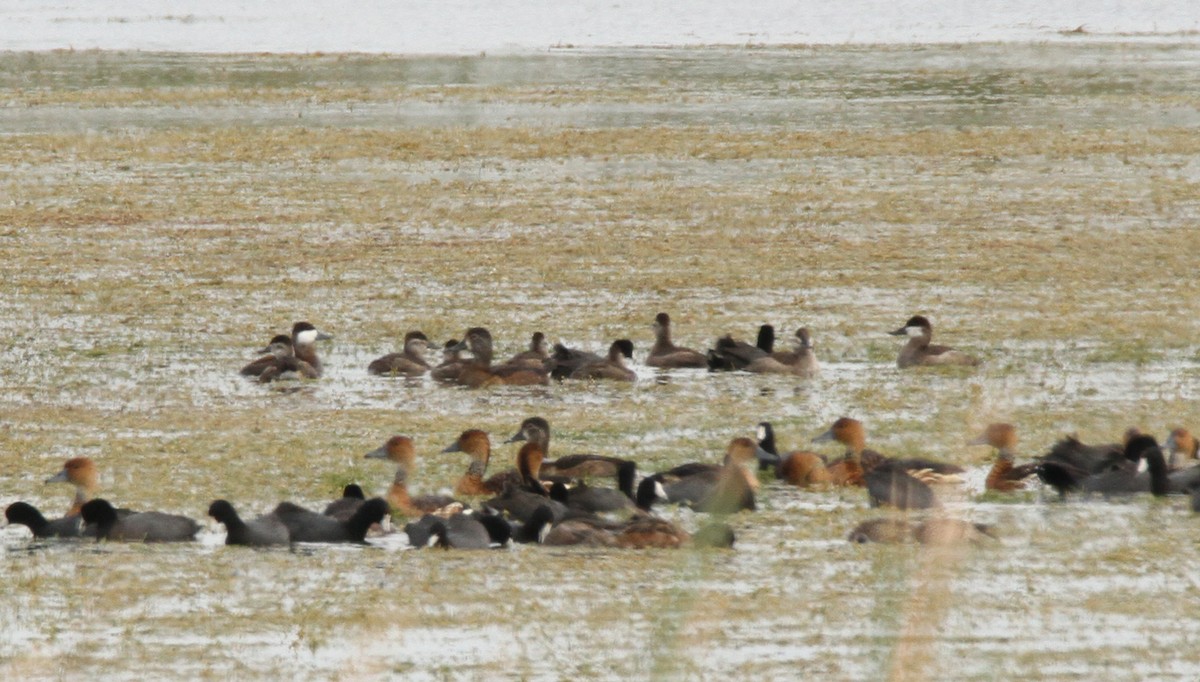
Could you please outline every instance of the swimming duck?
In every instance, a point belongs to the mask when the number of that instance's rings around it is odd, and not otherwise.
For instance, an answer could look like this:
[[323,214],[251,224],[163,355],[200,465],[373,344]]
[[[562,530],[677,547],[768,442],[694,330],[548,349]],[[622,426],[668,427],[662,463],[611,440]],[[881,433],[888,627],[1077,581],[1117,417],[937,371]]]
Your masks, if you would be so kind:
[[76,457],[67,460],[61,470],[51,478],[46,479],[46,483],[64,482],[72,484],[75,489],[75,496],[71,507],[65,515],[67,517],[79,515],[83,505],[90,500],[98,487],[98,472],[95,464],[89,457]]
[[430,370],[430,375],[434,380],[445,383],[454,383],[467,362],[461,356],[461,342],[457,339],[450,339],[443,345],[443,357],[441,363]]
[[572,371],[567,378],[574,379],[605,379],[631,382],[636,380],[636,373],[628,368],[624,362],[624,358],[633,358],[633,343],[627,339],[620,339],[611,344],[607,357],[600,361],[590,362],[583,364]]
[[771,353],[771,357],[784,365],[792,368],[791,373],[801,376],[810,377],[816,376],[819,372],[819,364],[816,357],[810,333],[807,328],[803,327],[797,330],[792,340],[795,349],[791,351],[775,351]]
[[274,336],[266,347],[258,351],[260,357],[246,365],[239,371],[242,376],[259,377],[263,372],[277,364],[283,358],[293,357],[292,339],[289,335],[283,334]]
[[952,365],[977,366],[981,362],[976,358],[947,346],[931,345],[932,326],[928,319],[919,315],[910,318],[904,326],[889,333],[895,336],[906,336],[910,339],[900,352],[897,361],[897,366],[902,369],[915,366]]
[[951,482],[961,480],[956,477],[964,472],[963,467],[924,458],[909,458],[895,459],[886,457],[875,451],[865,448],[865,430],[861,422],[853,418],[841,417],[828,430],[814,438],[813,442],[835,441],[847,446],[843,459],[827,467],[834,485],[866,486],[865,473],[887,462],[891,462],[898,468],[926,482]]
[[550,490],[550,498],[565,505],[567,509],[587,513],[599,513],[621,511],[632,511],[636,508],[635,501],[634,483],[636,478],[636,465],[632,462],[627,462],[618,473],[618,488],[592,487],[582,481],[570,487],[561,482],[555,482]]
[[[294,324],[291,335],[293,346],[293,353],[296,360],[307,365],[318,379],[323,373],[323,366],[317,354],[315,343],[321,340],[329,340],[334,338],[330,335],[320,331],[310,323],[302,321]],[[307,372],[301,369],[301,373],[307,376]]]
[[868,493],[870,507],[888,506],[903,510],[938,508],[940,504],[929,485],[911,475],[899,460],[889,459],[867,471],[863,477]]
[[935,517],[918,524],[913,524],[904,519],[886,518],[871,519],[861,523],[850,532],[848,540],[853,543],[865,543],[872,542],[888,544],[899,544],[915,540],[923,545],[946,546],[961,544],[966,542],[977,543],[994,538],[989,526],[973,523],[951,518]]
[[473,388],[500,384],[515,385],[541,385],[548,384],[548,372],[543,369],[520,365],[492,365],[493,349],[492,337],[487,329],[480,327],[475,327],[467,330],[463,341],[459,343],[458,350],[469,349],[473,357],[465,364],[455,380],[458,384]]
[[333,517],[317,513],[289,502],[281,502],[271,513],[285,525],[293,542],[329,543],[350,543],[365,544],[365,536],[371,526],[381,522],[389,511],[386,501],[381,498],[373,498],[363,502],[347,521],[340,521]]
[[907,520],[896,518],[876,518],[860,522],[847,536],[848,541],[858,544],[863,544],[871,542],[889,544],[903,543],[912,539],[912,526]]
[[389,375],[393,376],[402,375],[408,377],[418,377],[430,371],[430,366],[424,355],[428,345],[428,338],[422,331],[409,331],[405,336],[402,352],[388,354],[374,360],[368,365],[368,373],[375,375]]
[[1188,429],[1180,427],[1172,430],[1164,444],[1169,456],[1168,461],[1169,468],[1173,470],[1185,469],[1195,466],[1200,458],[1200,441],[1193,437]]
[[528,350],[518,353],[507,361],[504,365],[515,366],[522,366],[538,370],[544,370],[550,357],[548,344],[542,331],[533,332]]
[[769,456],[760,457],[759,464],[760,470],[774,467],[776,478],[800,487],[809,487],[826,485],[832,483],[832,477],[827,470],[825,460],[819,454],[807,451],[794,451],[782,456],[778,454],[774,431],[770,422],[760,422],[757,427],[759,453],[764,453]]
[[344,486],[341,497],[330,502],[323,510],[322,514],[344,522],[354,515],[366,500],[364,492],[358,484],[351,483]]
[[229,502],[225,500],[212,501],[207,514],[226,527],[227,532],[225,545],[259,546],[285,545],[290,543],[290,536],[287,528],[278,517],[268,514],[249,521],[243,521]]
[[466,453],[472,458],[466,472],[455,485],[455,494],[467,496],[492,495],[502,493],[507,483],[519,487],[523,481],[521,475],[515,470],[506,471],[484,480],[484,476],[490,459],[490,441],[486,432],[476,429],[463,431],[454,443],[442,450],[443,453],[460,452]]
[[96,526],[97,540],[104,540],[139,542],[169,542],[194,540],[196,534],[200,529],[200,524],[188,517],[153,511],[136,513],[123,516],[106,500],[97,497],[83,505],[80,513],[85,524]]
[[656,317],[653,326],[656,339],[647,356],[644,365],[660,368],[704,368],[708,366],[707,359],[705,355],[693,349],[677,346],[671,342],[671,321],[669,315],[664,312],[659,312]]
[[75,514],[52,520],[47,520],[36,507],[20,500],[8,506],[5,511],[6,518],[9,524],[19,524],[27,526],[36,538],[65,537],[78,537],[82,535],[83,527],[81,515]]
[[1014,450],[1017,442],[1016,429],[1009,423],[994,423],[989,425],[981,435],[966,444],[971,445],[989,445],[997,450],[997,459],[988,474],[985,485],[985,490],[1008,492],[1025,488],[1025,481],[1036,474],[1037,462],[1031,463],[1020,466],[1015,466]]
[[[589,454],[573,454],[553,460],[544,460],[539,474],[544,478],[563,476],[575,478],[598,477],[616,477],[623,466],[632,465],[637,466],[630,460],[608,456]],[[535,416],[525,419],[516,433],[505,442],[509,443],[523,441],[537,443],[545,457],[550,454],[550,426],[545,418]]]
[[423,495],[411,497],[407,488],[407,477],[415,462],[415,449],[411,438],[404,436],[394,436],[378,448],[367,453],[365,457],[369,459],[384,459],[397,463],[397,469],[392,483],[387,493],[386,498],[393,512],[408,517],[415,517],[428,513],[432,513],[455,503],[455,499],[442,495]]

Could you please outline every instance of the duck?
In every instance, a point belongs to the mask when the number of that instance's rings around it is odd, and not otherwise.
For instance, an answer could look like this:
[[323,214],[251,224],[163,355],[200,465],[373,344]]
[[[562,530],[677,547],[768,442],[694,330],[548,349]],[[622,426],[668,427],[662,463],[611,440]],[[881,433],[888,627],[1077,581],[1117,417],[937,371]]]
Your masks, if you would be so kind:
[[555,514],[555,519],[561,519],[567,512],[566,504],[551,499],[547,491],[540,481],[539,472],[544,455],[536,443],[529,442],[523,445],[517,456],[517,469],[519,480],[505,480],[501,493],[483,503],[483,509],[501,514],[526,523],[539,506],[550,506]]
[[154,511],[135,513],[123,516],[104,498],[95,498],[82,505],[81,512],[82,519],[85,524],[96,526],[96,534],[97,540],[140,542],[174,542],[194,540],[201,527],[195,520],[185,516]]
[[[542,478],[562,477],[577,478],[600,477],[617,477],[622,468],[632,465],[636,472],[636,464],[631,460],[609,456],[590,454],[572,454],[552,460],[543,460],[540,472]],[[549,421],[539,416],[524,419],[517,432],[504,443],[511,443],[525,441],[537,443],[544,456],[549,456],[551,435]]]
[[690,348],[676,346],[671,339],[671,320],[669,315],[663,311],[656,315],[653,325],[655,336],[655,341],[644,362],[647,366],[663,369],[684,368],[705,368],[709,365],[706,356],[699,352]]
[[550,357],[548,345],[544,332],[536,331],[532,334],[528,350],[516,354],[504,364],[510,366],[522,366],[537,370],[544,370]]
[[388,354],[374,360],[368,365],[368,372],[373,375],[384,375],[393,376],[402,375],[406,377],[419,377],[430,371],[430,365],[423,355],[428,347],[429,339],[424,333],[418,330],[406,332],[402,352]]
[[547,363],[550,370],[550,377],[560,381],[569,377],[577,369],[587,364],[603,362],[605,358],[598,354],[569,347],[560,342],[554,344],[551,356]]
[[341,497],[330,502],[322,511],[323,515],[345,522],[354,515],[366,500],[365,493],[357,483],[351,483],[344,486]]
[[417,517],[427,513],[433,513],[457,502],[452,498],[442,495],[430,495],[410,496],[407,487],[407,477],[415,462],[415,448],[412,440],[409,436],[398,435],[392,437],[381,446],[367,453],[365,459],[384,459],[397,463],[397,470],[385,498],[393,512],[406,517]]
[[827,469],[825,459],[818,454],[808,451],[794,451],[782,456],[778,454],[774,430],[771,423],[764,421],[757,424],[757,432],[759,453],[766,453],[759,460],[760,471],[773,468],[776,478],[799,487],[816,487],[831,484],[832,478]]
[[819,373],[819,363],[816,357],[809,329],[805,327],[800,327],[792,338],[794,350],[790,351],[775,351],[771,353],[771,357],[784,365],[792,368],[791,373],[806,377],[816,377]]
[[1014,450],[1017,442],[1016,428],[1009,423],[992,423],[986,427],[983,433],[974,439],[968,441],[967,445],[989,445],[997,450],[997,458],[986,479],[985,489],[990,491],[1007,492],[1023,489],[1027,480],[1036,475],[1037,462],[1015,466]]
[[1069,434],[1055,443],[1049,452],[1036,459],[1040,462],[1050,463],[1057,466],[1046,470],[1051,473],[1058,470],[1069,471],[1074,478],[1080,478],[1105,471],[1116,465],[1127,464],[1124,453],[1126,444],[1142,432],[1136,427],[1130,427],[1125,431],[1122,443],[1107,443],[1095,445],[1089,445],[1082,442],[1077,435]]
[[637,377],[635,372],[627,367],[624,362],[625,357],[632,359],[634,350],[632,342],[627,339],[619,339],[611,344],[607,356],[603,360],[585,363],[576,368],[567,377],[571,379],[604,379],[631,382],[635,381]]
[[496,385],[548,385],[549,373],[543,369],[520,365],[492,365],[493,347],[492,335],[485,327],[469,328],[458,346],[458,350],[469,349],[473,357],[470,361],[465,363],[455,380],[458,384],[472,388]]
[[260,357],[244,366],[239,373],[244,376],[259,378],[263,372],[277,364],[281,359],[293,356],[293,346],[291,337],[286,334],[274,336],[267,346],[258,351]]
[[754,491],[758,488],[757,478],[749,467],[751,462],[757,462],[756,451],[757,447],[753,440],[744,437],[732,439],[727,447],[723,465],[717,466],[693,462],[644,478],[636,494],[638,507],[648,511],[651,504],[658,499],[665,499],[669,502],[685,504],[697,511],[718,514],[729,514],[744,510],[755,510],[756,504]]
[[251,521],[242,521],[231,503],[223,499],[212,501],[208,510],[208,515],[225,526],[227,531],[225,545],[260,546],[290,545],[290,536],[287,526],[277,517],[271,514],[263,515]]
[[443,354],[442,361],[435,367],[430,370],[430,375],[434,380],[444,383],[454,383],[467,362],[461,356],[461,340],[451,338],[443,346]]
[[89,501],[98,489],[98,470],[93,460],[88,457],[75,457],[67,460],[59,472],[45,481],[47,483],[65,482],[74,486],[75,494],[72,505],[64,516],[68,517],[79,515],[84,504]]
[[257,375],[257,382],[262,383],[269,383],[282,380],[315,379],[320,377],[320,372],[308,362],[296,357],[294,345],[290,342],[290,338],[285,335],[276,338],[288,338],[287,342],[276,342],[269,347],[272,353],[270,360]]
[[827,467],[833,483],[837,485],[866,486],[865,473],[887,462],[893,462],[896,467],[927,482],[960,482],[959,474],[965,473],[963,467],[924,458],[913,458],[893,459],[867,448],[865,430],[861,422],[850,417],[840,417],[828,430],[813,438],[813,442],[835,441],[847,447],[843,459]]
[[593,487],[582,481],[570,487],[560,481],[553,484],[549,491],[551,500],[562,503],[569,510],[587,513],[600,513],[622,511],[632,511],[636,508],[634,485],[636,477],[636,465],[629,461],[617,475],[618,485],[616,489],[604,487]]
[[[1149,492],[1156,496],[1162,496],[1172,492],[1172,484],[1164,455],[1153,436],[1143,434],[1134,437],[1124,446],[1122,459],[1109,463],[1104,469],[1092,474],[1062,461],[1044,460],[1038,464],[1037,473],[1042,481],[1054,488],[1063,497],[1069,492],[1098,493],[1104,496],[1124,495],[1142,492]],[[1148,471],[1139,472],[1140,463],[1144,460]]]
[[946,517],[934,517],[920,523],[912,523],[905,519],[895,518],[877,518],[864,521],[857,525],[849,534],[847,538],[850,542],[858,544],[871,543],[896,544],[906,543],[914,540],[924,545],[939,546],[950,546],[969,542],[977,544],[994,538],[989,526]]
[[[332,336],[319,330],[309,322],[302,321],[294,324],[291,333],[294,357],[299,362],[307,365],[316,376],[311,378],[320,378],[323,374],[323,366],[317,354],[315,343],[321,340],[331,340]],[[307,376],[306,372],[302,370],[302,374]]]
[[48,521],[37,508],[30,504],[22,501],[18,501],[9,505],[5,511],[6,520],[11,524],[18,524],[27,526],[35,538],[71,538],[80,537],[83,533],[83,527],[81,515],[75,514]]
[[868,500],[871,507],[888,506],[903,510],[914,509],[927,509],[939,507],[940,504],[929,485],[911,475],[900,460],[889,459],[865,472],[863,477],[868,493]]
[[492,515],[464,511],[447,517],[430,514],[406,525],[404,529],[413,547],[437,547],[445,549],[485,549],[502,547],[508,543],[512,532],[511,527],[504,520]]
[[364,501],[349,519],[341,521],[333,517],[311,511],[290,502],[281,502],[271,513],[287,527],[292,542],[327,543],[343,543],[366,544],[365,539],[366,534],[372,525],[380,523],[389,512],[387,502],[381,498],[376,497]]
[[977,366],[981,363],[977,358],[947,346],[931,345],[932,333],[932,325],[926,317],[919,315],[910,318],[904,326],[889,333],[895,336],[907,336],[910,340],[901,350],[897,359],[897,367],[902,369],[918,366],[949,365]]
[[456,495],[470,496],[491,495],[502,493],[506,484],[520,486],[524,480],[516,470],[506,471],[484,480],[491,453],[490,440],[486,432],[476,429],[470,429],[461,433],[456,441],[442,450],[442,453],[462,452],[472,457],[466,473],[457,481],[454,491]]
[[1168,466],[1172,471],[1194,467],[1200,458],[1200,441],[1193,436],[1187,428],[1177,427],[1171,431],[1164,445],[1168,455]]

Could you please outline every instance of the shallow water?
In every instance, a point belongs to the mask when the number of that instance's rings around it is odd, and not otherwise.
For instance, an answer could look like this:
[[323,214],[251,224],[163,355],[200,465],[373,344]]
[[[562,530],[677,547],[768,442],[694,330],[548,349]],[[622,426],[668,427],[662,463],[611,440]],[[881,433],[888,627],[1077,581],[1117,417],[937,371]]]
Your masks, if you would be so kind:
[[[514,448],[500,445],[527,415],[545,415],[556,430],[552,454],[586,451],[635,457],[644,472],[691,460],[718,461],[727,441],[770,419],[785,449],[801,448],[842,414],[864,419],[874,448],[964,463],[967,485],[942,492],[950,514],[995,527],[996,541],[952,550],[850,545],[843,538],[869,511],[861,491],[802,492],[767,480],[757,513],[735,516],[735,552],[599,552],[526,547],[472,554],[406,550],[401,534],[373,539],[374,547],[259,552],[225,547],[215,526],[186,547],[32,542],[22,527],[0,530],[7,578],[0,588],[0,663],[7,678],[476,678],[1193,679],[1200,677],[1196,521],[1183,499],[1065,502],[1037,488],[1009,498],[981,495],[991,452],[964,444],[993,420],[1018,424],[1023,458],[1076,431],[1088,442],[1113,441],[1132,423],[1162,437],[1171,426],[1198,423],[1200,297],[1189,274],[1200,239],[1194,128],[1200,116],[1197,52],[1188,44],[646,50],[452,59],[185,56],[101,53],[1,55],[3,137],[6,199],[0,210],[6,289],[0,308],[0,493],[61,514],[71,491],[43,483],[68,457],[86,455],[101,463],[103,494],[125,505],[201,515],[213,498],[230,498],[243,514],[262,513],[284,498],[319,507],[350,480],[381,493],[393,469],[361,457],[395,432],[414,435],[422,461],[411,486],[422,491],[447,490],[466,466],[461,456],[436,454],[467,427],[491,432],[495,467],[508,466]],[[417,326],[439,341],[486,323],[504,356],[520,350],[533,329],[593,351],[627,335],[643,357],[656,311],[672,312],[678,342],[702,348],[723,332],[749,339],[759,323],[813,329],[824,371],[816,380],[637,369],[634,386],[573,384],[476,392],[366,375],[365,366]],[[319,382],[260,387],[235,374],[265,340],[304,317],[336,336],[319,347],[328,372]],[[893,365],[899,342],[885,333],[918,311],[934,317],[939,339],[984,357],[980,370],[900,372]],[[663,511],[694,530],[704,519],[683,509]],[[331,87],[356,101],[327,101]]]

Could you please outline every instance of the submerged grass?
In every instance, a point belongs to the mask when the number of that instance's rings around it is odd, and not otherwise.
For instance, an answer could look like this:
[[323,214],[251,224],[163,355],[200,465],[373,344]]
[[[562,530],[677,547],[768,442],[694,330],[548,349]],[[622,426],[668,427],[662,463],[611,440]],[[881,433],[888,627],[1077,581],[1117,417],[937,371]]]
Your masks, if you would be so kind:
[[[1056,504],[1038,490],[1013,498],[977,494],[994,453],[964,444],[993,420],[1017,423],[1025,456],[1037,455],[1064,433],[1110,442],[1131,424],[1157,434],[1200,421],[1196,387],[1200,298],[1191,272],[1200,215],[1200,71],[1191,52],[1163,45],[980,46],[651,51],[446,59],[361,56],[202,56],[73,52],[1,55],[0,240],[6,295],[0,302],[0,491],[56,514],[69,506],[70,489],[42,483],[73,455],[100,462],[103,494],[125,505],[200,515],[219,496],[256,515],[284,498],[319,507],[352,480],[382,492],[393,468],[361,457],[396,432],[415,436],[421,462],[410,483],[421,492],[449,488],[467,462],[439,451],[467,427],[491,432],[495,468],[508,465],[516,449],[499,444],[533,413],[554,425],[553,455],[584,451],[634,456],[645,471],[692,460],[718,461],[727,441],[770,419],[785,450],[801,448],[842,414],[864,419],[873,448],[969,464],[973,486],[950,505],[955,513],[996,526],[998,541],[946,556],[908,547],[851,547],[845,533],[872,513],[858,491],[798,492],[767,480],[759,512],[731,519],[740,536],[736,553],[550,551],[528,547],[478,556],[375,549],[251,552],[217,546],[211,533],[198,548],[30,545],[16,528],[4,533],[9,578],[0,589],[0,668],[7,678],[308,678],[401,676],[414,679],[530,678],[978,679],[1111,677],[1195,679],[1196,648],[1193,519],[1182,503]],[[502,355],[522,350],[532,330],[594,351],[625,335],[644,353],[658,311],[672,312],[678,342],[703,349],[718,333],[750,338],[759,323],[812,328],[825,373],[815,381],[679,372],[625,386],[575,385],[475,392],[367,376],[363,368],[416,327],[441,341],[479,323],[491,327]],[[322,381],[282,390],[245,383],[235,372],[268,338],[303,318],[333,333]],[[938,339],[984,357],[983,368],[900,372],[893,365],[899,342],[884,334],[918,311],[933,318]]]

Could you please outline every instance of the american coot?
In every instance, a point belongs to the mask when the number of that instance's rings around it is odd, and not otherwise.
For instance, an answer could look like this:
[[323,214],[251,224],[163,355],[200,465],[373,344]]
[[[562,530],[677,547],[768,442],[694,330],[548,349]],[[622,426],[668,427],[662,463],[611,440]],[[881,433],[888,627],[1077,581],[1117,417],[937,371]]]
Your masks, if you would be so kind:
[[115,508],[106,500],[97,498],[83,505],[81,512],[84,523],[96,526],[97,538],[118,541],[145,542],[166,542],[194,540],[196,534],[200,529],[200,525],[189,517],[153,511],[136,513],[121,517]]
[[928,319],[919,315],[910,318],[904,326],[889,333],[895,336],[907,336],[909,340],[899,353],[897,360],[897,366],[902,369],[917,366],[948,365],[977,366],[981,363],[977,358],[947,346],[931,345],[932,326]]
[[322,514],[344,522],[350,519],[362,505],[366,498],[363,490],[358,484],[352,483],[344,486],[342,497],[332,501],[323,509]]
[[308,510],[289,502],[281,503],[270,513],[280,519],[288,529],[292,542],[335,543],[365,543],[366,533],[373,524],[380,523],[388,512],[387,502],[381,498],[373,498],[365,501],[349,519],[343,522],[331,517]]
[[63,537],[79,537],[82,533],[82,520],[80,515],[76,514],[52,520],[47,520],[36,507],[24,502],[16,502],[8,506],[5,513],[7,521],[11,524],[17,524],[26,525],[36,538]]
[[435,515],[427,515],[416,521],[406,525],[405,530],[413,547],[437,547],[447,549],[485,549],[504,546],[511,537],[511,528],[506,521],[496,516],[466,512],[461,512],[446,518]]
[[707,368],[707,360],[704,354],[690,348],[676,346],[671,339],[671,321],[668,313],[662,312],[657,314],[653,326],[655,334],[655,342],[646,358],[644,363],[648,366],[660,368]]
[[285,545],[290,543],[290,535],[286,526],[277,516],[267,514],[250,521],[243,521],[229,502],[225,500],[212,501],[207,514],[224,525],[227,531],[225,544],[230,545],[261,546]]

